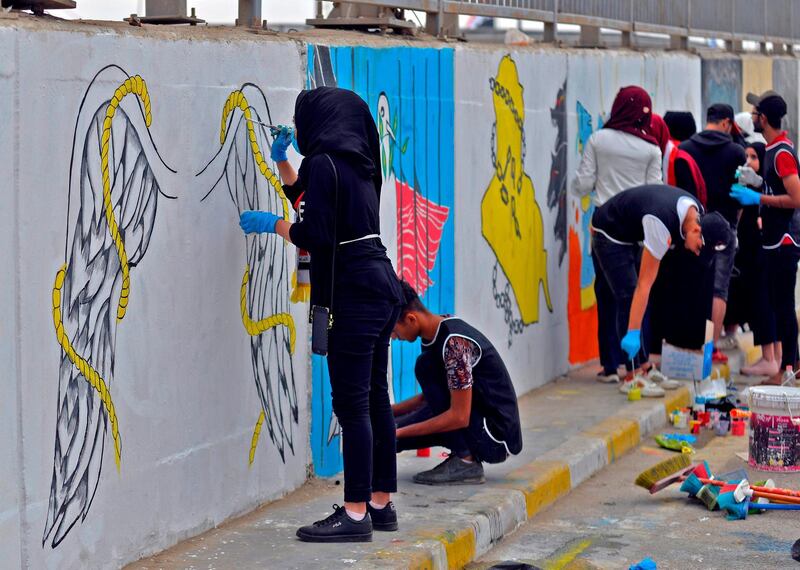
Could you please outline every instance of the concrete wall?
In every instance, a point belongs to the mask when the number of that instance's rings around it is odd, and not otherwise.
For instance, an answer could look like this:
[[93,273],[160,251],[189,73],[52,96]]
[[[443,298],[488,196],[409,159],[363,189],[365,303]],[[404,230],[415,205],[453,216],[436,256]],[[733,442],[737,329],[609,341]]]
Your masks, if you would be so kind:
[[[295,253],[272,236],[246,242],[237,224],[238,213],[231,196],[272,210],[280,207],[274,191],[249,162],[246,178],[235,168],[253,158],[240,109],[230,112],[226,142],[220,145],[220,127],[227,96],[248,81],[260,87],[244,89],[255,116],[290,119],[296,94],[303,85],[303,59],[297,43],[161,41],[115,34],[48,33],[0,28],[0,52],[16,56],[4,58],[0,84],[3,107],[0,161],[10,187],[2,195],[3,319],[3,355],[10,375],[0,407],[3,458],[0,475],[0,548],[29,568],[110,567],[160,549],[296,487],[305,480],[309,460],[309,368],[305,306],[287,302]],[[129,303],[123,320],[118,320],[118,299],[125,296],[120,256],[103,209],[101,132],[108,102],[127,74],[142,76],[150,98],[124,97],[113,120],[109,147],[110,196],[130,267]],[[252,336],[245,330],[240,310],[240,291],[246,263],[251,265],[245,293],[248,313],[254,321],[290,310],[297,334],[296,353],[289,355],[289,327],[282,325]],[[58,341],[52,306],[57,305],[74,356],[90,363],[85,380]],[[269,405],[251,462],[254,428],[262,411],[259,388]],[[58,270],[66,263],[63,286],[54,285]],[[152,121],[148,130],[144,116],[149,109]],[[266,138],[257,133],[268,157]],[[202,175],[195,176],[220,151]]]
[[[689,54],[457,46],[373,39],[343,34],[274,39],[235,31],[130,29],[127,25],[32,24],[0,25],[0,146],[0,166],[8,189],[0,199],[0,347],[6,373],[0,413],[0,551],[9,567],[52,568],[113,567],[168,546],[300,486],[311,469],[326,476],[341,469],[338,425],[332,413],[324,361],[308,356],[307,305],[290,303],[295,252],[272,236],[244,239],[237,225],[238,210],[256,207],[280,212],[284,207],[271,179],[270,137],[258,123],[289,123],[296,94],[304,87],[330,83],[356,90],[370,105],[381,135],[384,182],[381,218],[385,241],[401,275],[416,280],[432,310],[457,313],[483,330],[502,352],[520,394],[596,356],[596,314],[587,235],[592,205],[569,194],[583,141],[604,122],[619,87],[640,83],[652,94],[655,111],[692,110],[698,117],[709,100],[741,100],[742,63],[740,59],[702,60]],[[418,347],[401,345],[392,348],[392,393],[396,400],[414,393],[413,362]],[[772,76],[776,89],[797,90],[796,62],[776,58]],[[110,164],[107,188],[103,179],[104,153]],[[261,151],[255,154],[248,125]]]

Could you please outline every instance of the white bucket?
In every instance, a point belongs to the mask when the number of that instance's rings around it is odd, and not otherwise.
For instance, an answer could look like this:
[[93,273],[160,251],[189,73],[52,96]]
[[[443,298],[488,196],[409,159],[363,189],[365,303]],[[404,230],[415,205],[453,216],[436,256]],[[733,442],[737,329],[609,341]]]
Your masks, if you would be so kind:
[[748,400],[751,413],[749,444],[749,465],[757,469],[765,471],[795,472],[800,471],[800,388],[776,386],[757,386],[748,389]]

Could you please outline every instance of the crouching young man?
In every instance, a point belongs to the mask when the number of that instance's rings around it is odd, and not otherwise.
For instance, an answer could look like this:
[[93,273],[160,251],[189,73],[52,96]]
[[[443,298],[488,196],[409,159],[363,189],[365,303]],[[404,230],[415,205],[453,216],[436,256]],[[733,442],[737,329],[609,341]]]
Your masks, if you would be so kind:
[[500,356],[489,340],[476,329],[458,318],[435,315],[428,311],[410,285],[403,281],[404,307],[394,329],[394,338],[412,342],[421,337],[422,351],[416,362],[415,375],[423,393],[392,406],[397,425],[397,451],[443,446],[450,450],[450,456],[434,469],[416,474],[413,479],[415,483],[433,485],[475,484],[484,482],[483,463],[501,463],[511,454],[517,455],[522,450],[522,436],[516,395],[508,372]]

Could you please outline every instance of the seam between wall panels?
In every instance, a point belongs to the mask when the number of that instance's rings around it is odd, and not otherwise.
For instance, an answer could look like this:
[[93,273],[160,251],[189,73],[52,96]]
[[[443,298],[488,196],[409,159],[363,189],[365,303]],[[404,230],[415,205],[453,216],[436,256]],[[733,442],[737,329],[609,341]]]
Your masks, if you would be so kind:
[[21,285],[20,272],[21,267],[20,236],[20,190],[19,186],[20,150],[20,60],[19,33],[14,35],[14,73],[13,116],[14,126],[13,159],[13,181],[12,185],[14,218],[12,235],[14,287],[14,320],[13,333],[16,385],[17,456],[18,468],[18,508],[20,551],[20,560],[22,568],[30,568],[26,544],[27,528],[27,498],[25,480],[24,445],[23,430],[22,397],[21,344]]

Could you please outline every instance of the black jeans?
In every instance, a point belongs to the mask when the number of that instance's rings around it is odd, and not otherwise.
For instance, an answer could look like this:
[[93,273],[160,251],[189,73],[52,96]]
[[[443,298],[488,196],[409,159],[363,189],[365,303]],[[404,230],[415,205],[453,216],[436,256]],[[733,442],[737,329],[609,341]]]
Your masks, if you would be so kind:
[[782,343],[782,356],[781,368],[788,366],[795,367],[798,357],[798,326],[795,309],[795,291],[797,267],[800,256],[800,249],[793,246],[781,246],[775,249],[765,250],[765,257],[769,287],[769,298],[771,313],[774,317],[777,340]]
[[619,365],[624,363],[626,359],[622,354],[620,345],[621,339],[618,334],[616,322],[617,306],[614,296],[606,280],[601,277],[601,269],[595,253],[592,249],[592,259],[595,275],[594,288],[596,299],[598,318],[598,338],[599,358],[605,374],[616,374]]
[[[500,463],[509,456],[505,445],[494,440],[486,430],[483,416],[476,408],[474,401],[468,427],[452,431],[413,437],[398,438],[397,443],[397,452],[440,446],[448,448],[452,454],[462,458],[471,455],[480,461],[491,463]],[[424,421],[447,411],[451,404],[450,393],[444,377],[440,382],[434,381],[428,382],[418,379],[425,401],[422,407],[397,418],[397,428]]]
[[[613,296],[616,307],[615,315],[607,317],[611,327],[616,326],[616,338],[617,348],[621,353],[620,342],[627,332],[628,324],[633,296],[638,280],[638,261],[640,257],[640,249],[638,245],[624,245],[613,242],[601,234],[594,232],[592,242],[592,250],[597,259],[600,271],[596,274],[596,280],[604,280],[603,286],[607,287]],[[640,351],[634,358],[633,364],[637,367],[648,360],[643,339]],[[630,371],[633,363],[624,355],[626,368]],[[600,323],[600,313],[598,319]]]
[[370,500],[372,491],[385,492],[397,492],[395,437],[395,425],[389,397],[387,376],[390,336],[399,314],[399,307],[387,301],[379,300],[368,301],[349,299],[337,300],[334,304],[334,324],[329,337],[329,353],[327,359],[332,391],[332,406],[341,427],[344,468],[344,500],[348,502],[364,502]]

